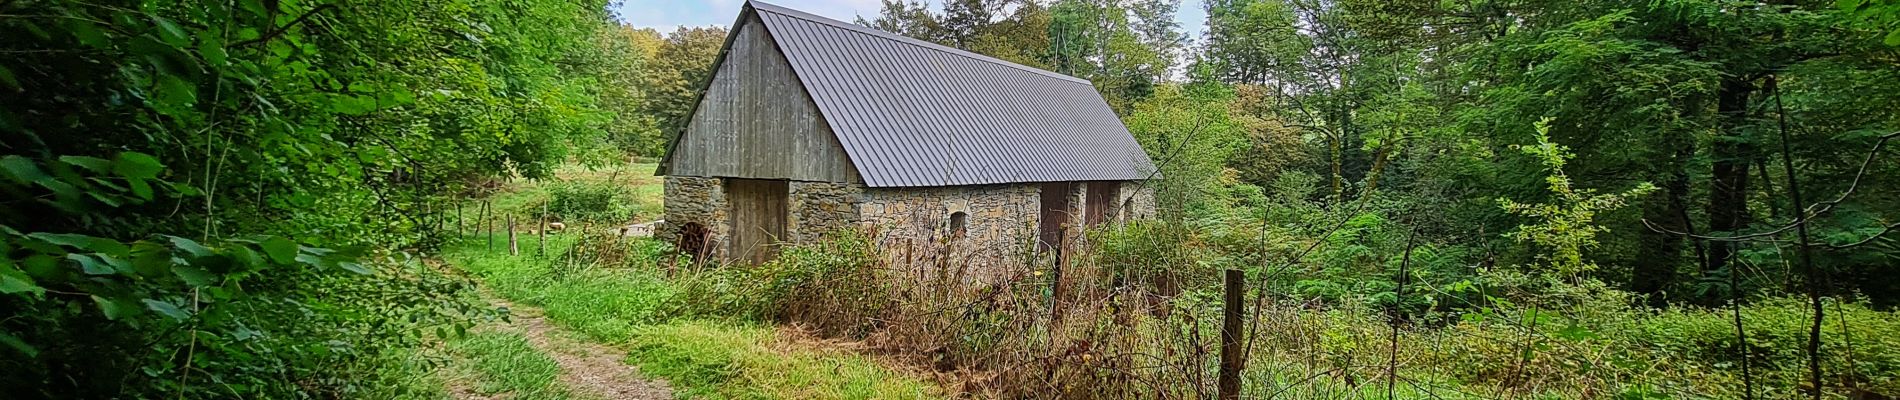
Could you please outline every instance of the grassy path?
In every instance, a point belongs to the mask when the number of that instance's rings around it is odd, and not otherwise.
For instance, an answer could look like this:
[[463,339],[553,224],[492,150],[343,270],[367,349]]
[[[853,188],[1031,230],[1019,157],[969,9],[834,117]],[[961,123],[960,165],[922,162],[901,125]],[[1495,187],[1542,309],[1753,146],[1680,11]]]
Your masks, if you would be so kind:
[[[508,256],[504,238],[490,252],[485,237],[472,236],[441,254],[448,267],[474,275],[491,294],[513,310],[513,322],[471,332],[472,337],[447,343],[454,374],[444,382],[453,398],[472,399],[652,398],[669,390],[678,398],[739,399],[920,399],[940,397],[937,387],[908,375],[892,372],[862,356],[793,334],[783,334],[771,324],[739,321],[672,320],[657,311],[675,294],[674,286],[655,271],[654,256],[639,245],[613,265],[560,262],[558,257],[574,244],[577,231],[548,236],[547,257],[539,256],[540,244],[534,234],[520,237],[521,256]],[[616,221],[649,221],[659,216],[663,181],[653,175],[655,164],[638,164],[598,170],[571,166],[557,170],[555,181],[513,181],[491,199],[496,215],[538,215],[545,203],[554,205],[551,211]],[[570,230],[607,230],[611,224],[570,223]],[[465,208],[471,218],[476,207]],[[470,228],[483,226],[471,219]]]
[[623,363],[618,351],[610,347],[585,341],[550,324],[537,308],[513,306],[504,301],[496,302],[512,311],[509,323],[477,333],[466,348],[487,356],[474,358],[482,361],[475,363],[479,380],[490,382],[491,390],[466,387],[455,388],[456,399],[487,399],[501,391],[516,395],[508,398],[564,398],[658,400],[674,398],[672,390],[665,381],[644,378],[635,367]]
[[[472,240],[444,254],[450,266],[470,273],[498,296],[518,306],[513,324],[475,333],[465,346],[471,349],[458,356],[474,360],[477,385],[471,398],[554,399],[571,398],[646,398],[669,389],[679,398],[740,399],[923,399],[940,397],[936,386],[907,375],[892,372],[867,358],[845,350],[827,349],[779,333],[775,327],[758,323],[663,319],[656,311],[674,289],[651,268],[574,265],[532,255],[508,256],[504,250],[489,254],[483,242]],[[572,244],[570,234],[550,236],[549,255]],[[537,245],[530,236],[521,243],[524,249]]]

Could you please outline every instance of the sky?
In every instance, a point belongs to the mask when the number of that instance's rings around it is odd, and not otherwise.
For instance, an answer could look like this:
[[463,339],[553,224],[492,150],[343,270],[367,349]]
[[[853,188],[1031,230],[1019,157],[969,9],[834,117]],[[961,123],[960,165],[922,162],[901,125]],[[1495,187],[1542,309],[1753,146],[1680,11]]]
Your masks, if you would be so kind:
[[[654,28],[667,33],[678,26],[704,26],[711,25],[730,28],[745,0],[624,0],[614,9],[620,20],[636,27]],[[880,0],[775,0],[770,3],[848,22],[854,21],[861,14],[866,20],[875,18],[880,8]],[[1205,15],[1201,0],[1183,0],[1176,18],[1191,40],[1198,40],[1205,28]],[[933,0],[933,4],[941,3]]]

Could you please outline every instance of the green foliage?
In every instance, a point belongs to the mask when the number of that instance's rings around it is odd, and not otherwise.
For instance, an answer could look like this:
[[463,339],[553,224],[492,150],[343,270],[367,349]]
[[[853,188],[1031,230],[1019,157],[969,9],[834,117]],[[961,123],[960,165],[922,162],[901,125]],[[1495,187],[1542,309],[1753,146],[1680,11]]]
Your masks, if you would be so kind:
[[1877,31],[1885,30],[1883,43],[1889,46],[1900,46],[1900,1],[1886,0],[1838,0],[1837,4],[1841,11],[1846,12],[1876,28]]
[[[1093,247],[1088,254],[1094,264],[1100,266],[1115,281],[1127,284],[1150,283],[1184,284],[1180,280],[1191,280],[1203,287],[1219,274],[1213,267],[1221,266],[1205,261],[1209,256],[1198,251],[1201,247],[1188,245],[1198,240],[1192,229],[1181,224],[1162,221],[1140,221],[1129,223],[1115,229],[1092,230],[1088,238]],[[1223,266],[1246,268],[1245,261],[1241,261]]]
[[[631,336],[634,326],[662,321],[665,317],[658,312],[659,306],[674,295],[675,290],[656,276],[664,248],[631,256],[627,264],[608,264],[563,256],[586,246],[603,245],[649,248],[644,242],[603,244],[598,242],[583,242],[571,234],[549,235],[548,256],[508,256],[505,251],[488,251],[485,243],[479,240],[470,240],[446,254],[447,260],[478,277],[503,297],[523,304],[541,307],[546,316],[567,328],[602,342],[621,342]],[[522,249],[535,249],[541,246],[536,237],[522,237]]]
[[721,266],[688,273],[680,278],[680,291],[666,306],[667,314],[674,317],[732,318],[807,322],[824,333],[835,335],[860,335],[870,332],[876,322],[872,318],[891,301],[879,286],[880,278],[889,272],[878,261],[870,238],[861,232],[842,231],[826,242],[786,247],[777,258],[764,264]]
[[644,327],[630,345],[630,358],[645,372],[684,387],[681,393],[684,397],[722,399],[780,399],[927,399],[940,397],[936,387],[887,371],[863,356],[848,354],[833,354],[772,343],[774,334],[770,328],[751,326],[731,326],[699,322],[688,322]]
[[558,379],[562,371],[557,362],[537,348],[523,334],[515,332],[482,332],[451,342],[450,351],[470,360],[469,367],[479,383],[472,389],[476,394],[488,396],[505,394],[512,399],[567,399],[575,397],[561,386]]
[[[768,319],[767,303],[735,294],[756,295],[767,293],[782,299],[798,294],[824,294],[813,280],[838,274],[822,272],[854,264],[849,257],[816,249],[788,251],[787,256],[801,259],[776,269],[782,281],[770,282],[752,278],[769,278],[740,267],[723,267],[666,278],[663,272],[676,265],[663,258],[670,253],[663,243],[641,238],[626,244],[642,250],[621,263],[575,260],[554,255],[568,253],[579,247],[595,245],[564,234],[550,236],[550,257],[514,256],[488,251],[477,241],[469,241],[447,252],[448,262],[473,274],[501,296],[519,304],[540,307],[550,322],[602,343],[618,346],[628,352],[627,362],[637,365],[645,377],[664,379],[683,396],[699,398],[933,398],[936,389],[927,384],[887,370],[861,356],[789,346],[771,329],[745,320],[749,315]],[[558,388],[546,384],[551,376],[541,355],[524,346],[516,336],[483,333],[461,342],[452,342],[451,349],[475,356],[478,379],[494,390],[539,396],[558,394]],[[525,237],[524,249],[538,246],[533,237]],[[697,286],[745,284],[745,288]]]
[[567,221],[592,221],[615,222],[627,221],[632,218],[630,207],[633,203],[629,188],[613,185],[596,185],[572,183],[556,183],[548,186],[548,211],[554,220]]
[[[722,47],[727,33],[723,27],[680,27],[675,31],[667,34],[656,51],[652,62],[644,72],[643,82],[647,91],[642,113],[656,119],[661,132],[670,135],[676,135],[684,130],[706,83],[710,82],[716,66],[712,64]],[[659,156],[659,153],[641,153],[647,156]]]
[[[1162,212],[1172,214],[1183,212],[1193,213],[1217,206],[1212,192],[1222,185],[1226,165],[1231,156],[1245,144],[1243,134],[1224,102],[1232,99],[1232,92],[1213,85],[1174,86],[1162,86],[1153,97],[1136,104],[1124,120],[1134,137],[1149,151],[1157,166],[1156,176],[1163,178],[1151,181],[1163,203],[1183,206],[1162,208]],[[1165,215],[1171,219],[1181,215]]]
[[1575,188],[1564,170],[1567,160],[1573,157],[1565,147],[1549,141],[1548,118],[1537,125],[1537,144],[1519,147],[1523,152],[1537,158],[1551,173],[1546,179],[1548,189],[1557,202],[1550,204],[1526,204],[1500,198],[1499,203],[1506,211],[1536,221],[1531,224],[1521,225],[1507,236],[1516,240],[1540,246],[1539,258],[1546,263],[1540,272],[1553,274],[1558,277],[1569,277],[1596,269],[1596,265],[1583,260],[1584,251],[1597,245],[1595,236],[1608,230],[1594,223],[1597,213],[1622,207],[1628,203],[1628,199],[1642,196],[1656,189],[1653,185],[1642,183],[1635,188],[1618,194],[1597,194],[1592,190]]
[[443,275],[395,250],[427,248],[442,239],[443,205],[465,180],[516,173],[535,177],[561,161],[570,143],[592,144],[609,118],[597,108],[592,87],[593,32],[605,23],[604,2],[269,2],[187,3],[123,0],[100,2],[38,1],[0,2],[0,112],[0,205],[6,260],[0,267],[1,301],[11,313],[0,325],[9,375],[0,386],[30,397],[350,397],[391,392],[377,386],[393,353],[460,330],[466,317],[485,312],[467,299],[468,280]]
[[662,155],[669,137],[661,130],[656,116],[644,112],[649,97],[645,79],[648,70],[659,64],[657,58],[663,38],[657,31],[650,29],[636,29],[622,24],[600,30],[597,40],[602,50],[597,74],[600,107],[611,114],[613,120],[602,127],[607,138],[621,153],[650,157]]
[[[1687,309],[1669,311],[1638,319],[1631,326],[1630,339],[1663,354],[1675,354],[1691,362],[1738,374],[1742,362],[1736,349],[1746,349],[1760,385],[1771,388],[1781,396],[1794,396],[1792,389],[1804,381],[1806,332],[1810,316],[1803,300],[1791,298],[1772,298],[1746,307],[1741,311],[1745,322],[1746,346],[1742,346],[1727,310]],[[1831,314],[1823,325],[1822,351],[1832,355],[1824,360],[1825,369],[1874,393],[1900,393],[1900,342],[1890,333],[1900,328],[1900,322],[1887,313],[1868,309],[1864,303],[1831,301],[1826,306]]]

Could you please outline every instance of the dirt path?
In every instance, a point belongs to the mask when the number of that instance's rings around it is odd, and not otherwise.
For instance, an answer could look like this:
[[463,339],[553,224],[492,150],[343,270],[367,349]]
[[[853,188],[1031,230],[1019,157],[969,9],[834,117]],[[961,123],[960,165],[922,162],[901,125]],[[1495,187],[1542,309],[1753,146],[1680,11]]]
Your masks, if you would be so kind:
[[[498,328],[522,333],[532,345],[554,359],[561,369],[560,381],[570,390],[588,398],[621,400],[668,400],[674,398],[672,389],[664,380],[643,378],[636,367],[622,362],[625,352],[611,347],[578,339],[550,324],[537,308],[523,307],[499,300],[492,300],[496,305],[506,307],[513,312],[512,322]],[[489,398],[464,390],[455,390],[455,398],[462,400],[476,400]]]

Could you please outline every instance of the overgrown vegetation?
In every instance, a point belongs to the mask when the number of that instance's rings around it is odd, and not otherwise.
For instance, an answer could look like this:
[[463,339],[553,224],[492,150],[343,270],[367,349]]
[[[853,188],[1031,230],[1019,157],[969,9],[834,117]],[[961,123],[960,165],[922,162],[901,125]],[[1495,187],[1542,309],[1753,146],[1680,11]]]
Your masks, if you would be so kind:
[[[506,333],[464,331],[499,314],[473,294],[478,280],[505,298],[543,308],[555,324],[626,351],[631,362],[699,397],[904,398],[963,392],[996,397],[1180,398],[1212,396],[1224,269],[1246,272],[1246,396],[1457,398],[1888,398],[1900,396],[1900,332],[1895,140],[1900,132],[1900,3],[1890,0],[1743,2],[1716,0],[1521,2],[1207,0],[1205,36],[1186,38],[1173,0],[1001,0],[889,1],[865,24],[1091,80],[1157,162],[1161,218],[1093,230],[1064,256],[979,272],[955,263],[895,264],[876,235],[841,231],[837,240],[795,247],[765,266],[692,265],[654,241],[625,239],[608,228],[659,218],[659,186],[650,164],[684,123],[726,32],[722,28],[638,29],[613,23],[603,0],[211,2],[0,0],[0,298],[0,391],[24,398],[436,398],[447,394],[435,372],[459,367],[488,394],[564,398],[546,362]],[[798,344],[768,324],[789,323],[861,346],[870,356]],[[547,231],[543,218],[567,224],[542,254],[538,234],[521,235],[521,257],[476,230]],[[945,386],[931,389],[881,363],[930,371]],[[476,280],[418,260],[447,244],[452,264]]]
[[[1246,392],[1283,396],[1318,386],[1327,397],[1441,384],[1484,395],[1732,397],[1892,397],[1891,371],[1864,369],[1872,339],[1857,333],[1868,326],[1891,326],[1900,296],[1891,269],[1900,253],[1895,237],[1892,140],[1900,136],[1900,79],[1891,1],[1439,2],[1222,0],[1205,2],[1208,30],[1173,80],[1155,71],[1153,89],[1132,91],[1088,70],[1073,70],[1096,81],[1161,167],[1164,227],[1133,243],[1117,240],[1124,232],[1095,238],[1097,259],[1112,277],[1145,259],[1157,265],[1155,296],[1172,303],[1208,296],[1206,283],[1221,269],[1249,270],[1250,300],[1281,307],[1300,323],[1249,332],[1310,332],[1310,337],[1280,344],[1336,357],[1299,361],[1310,375],[1289,375]],[[1011,7],[1017,1],[947,1],[938,13],[919,3],[889,1],[874,25],[1005,57],[1026,54],[1045,65],[1057,65],[1070,51],[1058,39],[1077,32],[1052,25],[1044,34],[1011,29],[1029,20],[1079,18],[1106,32],[1153,39],[1132,50],[1092,40],[1104,63],[1179,50],[1162,25],[1139,23],[1176,2],[1058,0],[1048,7]],[[1469,334],[1501,342],[1433,350],[1474,359],[1414,359],[1403,352],[1418,341],[1451,342]],[[1387,331],[1401,333],[1380,360],[1360,337]],[[1664,322],[1703,327],[1699,338],[1655,336]],[[1150,346],[1147,354],[1193,354],[1207,346]],[[1182,275],[1189,286],[1177,296],[1168,273]],[[1292,361],[1254,358],[1281,372]],[[1008,34],[1006,49],[978,40]],[[1445,373],[1407,369],[1404,365],[1446,366]],[[1714,326],[1727,326],[1725,343],[1714,341]],[[1072,10],[1126,10],[1110,16]]]
[[[627,362],[638,366],[644,375],[669,381],[681,396],[700,398],[808,398],[831,399],[856,398],[934,398],[939,390],[905,375],[895,374],[862,356],[820,346],[801,345],[752,320],[745,319],[742,311],[708,306],[690,315],[666,311],[684,293],[675,287],[691,285],[665,276],[678,260],[668,261],[669,246],[646,239],[592,240],[565,234],[552,237],[550,257],[510,256],[473,242],[447,253],[449,262],[474,274],[501,295],[520,304],[539,307],[554,324],[627,351]],[[577,260],[559,254],[608,251],[583,247],[625,247],[628,257],[612,260]]]
[[592,39],[608,22],[604,1],[458,2],[278,2],[40,1],[0,1],[0,192],[0,253],[0,308],[8,311],[0,323],[0,391],[28,398],[217,398],[388,397],[406,366],[390,364],[429,338],[453,334],[487,311],[468,298],[469,281],[424,266],[415,255],[442,242],[451,198],[480,192],[475,182],[507,175],[542,176],[567,158],[571,144],[599,142],[611,114],[597,102],[595,66],[602,60]]

